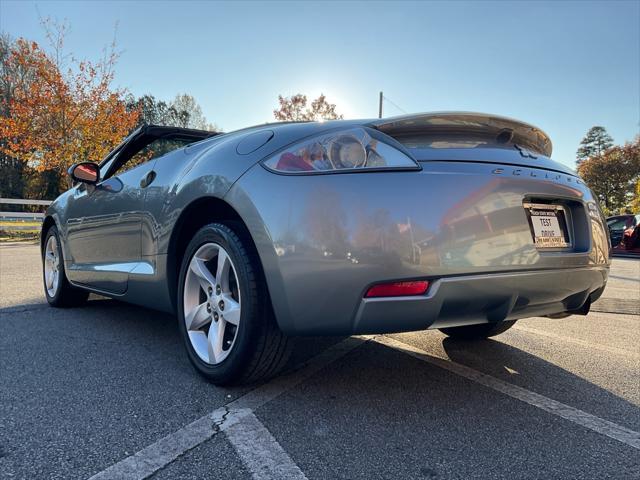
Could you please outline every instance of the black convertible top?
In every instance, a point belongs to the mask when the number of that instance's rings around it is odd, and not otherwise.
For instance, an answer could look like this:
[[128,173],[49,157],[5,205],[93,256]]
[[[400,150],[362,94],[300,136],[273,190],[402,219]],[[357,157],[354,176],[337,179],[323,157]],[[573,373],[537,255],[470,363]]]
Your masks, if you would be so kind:
[[116,155],[122,154],[126,156],[126,152],[139,149],[157,139],[167,136],[171,136],[175,138],[182,138],[194,140],[194,142],[215,136],[220,134],[219,132],[171,126],[167,126],[148,124],[144,124],[134,130],[113,150],[100,162],[100,166],[102,166],[112,159]]

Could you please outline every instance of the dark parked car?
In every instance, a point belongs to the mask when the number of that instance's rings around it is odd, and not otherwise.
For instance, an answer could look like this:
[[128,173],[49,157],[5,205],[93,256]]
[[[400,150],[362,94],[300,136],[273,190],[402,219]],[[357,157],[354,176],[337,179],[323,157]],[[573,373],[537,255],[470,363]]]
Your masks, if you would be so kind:
[[502,333],[523,317],[586,314],[605,287],[610,267],[607,227],[591,191],[571,169],[550,159],[552,144],[544,131],[522,122],[492,115],[465,113],[433,113],[386,119],[271,124],[214,136],[207,132],[149,126],[135,132],[101,163],[79,163],[69,170],[76,184],[49,207],[42,229],[43,268],[46,299],[54,307],[80,305],[91,291],[177,315],[189,358],[199,372],[216,383],[251,381],[273,375],[286,361],[292,335],[383,333],[435,328],[454,338],[479,339]]
[[620,215],[609,217],[606,219],[609,231],[612,247],[615,247],[621,244],[625,230],[634,227],[638,223],[637,216],[630,214],[626,214],[624,215]]
[[636,253],[640,253],[640,214],[626,214],[609,217],[606,219],[612,246],[614,252],[623,253],[631,252]]

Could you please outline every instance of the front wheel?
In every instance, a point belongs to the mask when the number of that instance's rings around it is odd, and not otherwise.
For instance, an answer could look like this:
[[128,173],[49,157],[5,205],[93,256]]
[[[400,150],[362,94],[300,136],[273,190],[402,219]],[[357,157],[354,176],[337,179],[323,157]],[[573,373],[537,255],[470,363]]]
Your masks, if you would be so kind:
[[275,375],[286,362],[290,351],[289,339],[279,330],[274,318],[261,268],[249,236],[240,225],[210,224],[200,229],[188,245],[182,264],[178,292],[178,320],[189,358],[199,373],[217,385],[254,382]]
[[517,321],[501,321],[503,322],[481,324],[464,326],[443,328],[439,329],[441,332],[454,339],[471,340],[483,339],[501,334],[513,326]]
[[78,288],[71,285],[66,277],[61,240],[57,228],[53,225],[46,233],[42,254],[43,266],[43,279],[45,296],[49,304],[54,307],[64,308],[82,305],[88,298],[90,292]]

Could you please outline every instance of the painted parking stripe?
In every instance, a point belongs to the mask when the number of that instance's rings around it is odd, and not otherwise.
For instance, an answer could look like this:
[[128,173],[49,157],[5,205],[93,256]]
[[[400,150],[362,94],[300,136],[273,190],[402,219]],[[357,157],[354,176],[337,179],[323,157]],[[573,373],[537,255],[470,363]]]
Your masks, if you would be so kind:
[[576,338],[561,335],[554,333],[522,326],[515,326],[513,329],[558,340],[583,346],[591,349],[595,349],[610,353],[628,356],[635,358],[640,358],[640,352],[635,352],[610,346],[603,345],[586,341]]
[[365,343],[373,337],[350,337],[334,345],[305,363],[293,373],[279,377],[249,392],[226,405],[204,416],[182,428],[160,439],[141,450],[91,477],[91,480],[124,479],[145,479],[175,460],[175,459],[209,439],[221,431],[225,431],[241,421],[244,416],[301,383],[329,365]]
[[239,416],[239,420],[232,426],[225,428],[225,434],[245,466],[251,473],[253,480],[260,480],[278,479],[287,480],[306,480],[306,476],[293,461],[267,429],[249,409],[238,410],[230,412]]
[[640,450],[640,433],[603,419],[578,409],[523,388],[503,381],[443,357],[437,356],[418,348],[390,337],[380,336],[373,341],[398,350],[408,354],[418,359],[447,370],[451,372],[548,412],[618,441],[634,448]]

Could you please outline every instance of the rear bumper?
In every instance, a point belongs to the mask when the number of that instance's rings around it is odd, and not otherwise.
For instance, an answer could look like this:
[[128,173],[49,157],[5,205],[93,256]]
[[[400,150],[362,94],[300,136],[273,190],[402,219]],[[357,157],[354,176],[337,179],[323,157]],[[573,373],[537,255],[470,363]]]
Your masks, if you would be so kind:
[[384,333],[419,330],[467,325],[562,313],[582,307],[589,299],[595,301],[602,292],[608,277],[608,267],[508,273],[442,278],[433,282],[426,294],[421,296],[386,298],[363,298],[353,320],[352,333]]

